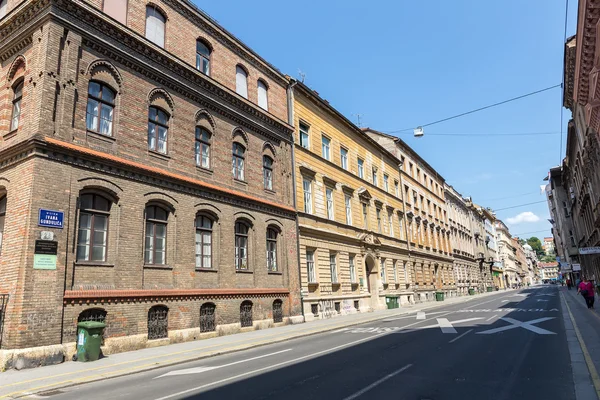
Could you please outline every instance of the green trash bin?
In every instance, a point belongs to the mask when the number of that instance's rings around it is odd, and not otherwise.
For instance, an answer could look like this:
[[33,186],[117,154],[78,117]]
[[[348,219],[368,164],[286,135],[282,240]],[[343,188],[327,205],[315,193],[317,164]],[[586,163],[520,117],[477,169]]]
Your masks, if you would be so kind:
[[443,293],[445,292],[436,292],[435,295],[436,297],[436,301],[444,301],[445,294]]
[[487,286],[487,292],[493,292],[493,287],[489,286],[488,288]]
[[475,295],[475,289],[473,288],[469,288],[468,291],[469,295]]
[[392,309],[399,308],[398,297],[394,296],[386,296],[386,301],[387,309]]
[[82,362],[95,361],[100,358],[100,349],[102,342],[102,334],[106,323],[93,321],[78,322],[77,351],[77,360]]

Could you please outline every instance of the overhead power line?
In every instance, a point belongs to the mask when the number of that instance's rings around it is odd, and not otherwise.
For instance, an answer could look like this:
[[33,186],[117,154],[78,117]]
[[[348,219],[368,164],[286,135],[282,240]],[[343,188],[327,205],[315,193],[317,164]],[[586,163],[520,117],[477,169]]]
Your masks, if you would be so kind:
[[498,198],[488,199],[484,199],[478,201],[492,201],[501,200],[519,197],[535,194],[539,194],[538,193],[536,190],[535,192],[531,192],[522,194],[504,197]]
[[518,236],[531,234],[544,232],[548,232],[549,230],[550,229],[546,229],[544,230],[536,231],[521,233],[515,234],[511,234],[511,236]]
[[[536,132],[514,133],[427,133],[426,136],[526,136],[549,135],[557,135],[562,132],[557,131],[555,132]],[[414,135],[411,133],[405,133],[405,135]]]
[[[417,125],[423,127],[429,126],[450,120],[477,112],[494,107],[514,101],[530,96],[544,92],[562,86],[562,83],[522,95],[506,100],[496,103],[479,108],[459,114],[432,122],[425,124]],[[387,133],[398,133],[408,131],[413,129],[417,126],[413,126],[413,127],[397,130],[388,131]]]
[[496,209],[493,211],[498,211],[510,209],[516,208],[524,206],[536,204],[545,203],[547,202],[547,200],[544,200],[535,202],[520,204],[521,205],[516,205],[508,207]]

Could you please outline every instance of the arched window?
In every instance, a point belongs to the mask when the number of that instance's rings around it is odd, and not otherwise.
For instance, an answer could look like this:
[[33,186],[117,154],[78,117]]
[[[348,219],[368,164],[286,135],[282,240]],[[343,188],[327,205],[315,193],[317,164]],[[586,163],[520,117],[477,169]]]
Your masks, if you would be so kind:
[[253,326],[253,322],[252,309],[253,305],[251,301],[245,300],[247,301],[242,302],[240,308],[240,317],[241,327],[249,327]]
[[150,106],[149,109],[148,136],[148,146],[149,150],[165,154],[167,153],[168,128],[169,116],[166,112],[155,106]]
[[215,319],[215,315],[216,307],[214,303],[203,303],[200,309],[200,332],[210,332],[215,331],[216,327]]
[[0,255],[2,250],[3,237],[5,221],[6,210],[7,198],[5,195],[4,197],[0,198]]
[[258,105],[265,110],[268,110],[268,88],[265,82],[261,80],[258,80],[257,88],[258,100]]
[[18,130],[21,111],[21,104],[23,93],[23,87],[24,81],[22,78],[13,88],[12,113],[10,131]]
[[235,266],[237,270],[248,270],[248,249],[249,227],[245,222],[239,222],[239,221],[235,223]]
[[233,144],[232,157],[232,166],[233,176],[235,179],[243,181],[244,179],[244,171],[245,151],[245,147],[235,141]]
[[207,75],[210,75],[210,61],[211,51],[209,47],[204,41],[198,39],[196,46],[196,68],[201,72]]
[[196,218],[196,268],[212,268],[212,237],[213,221],[210,217],[203,215],[198,215]]
[[7,11],[7,0],[0,0],[0,18],[2,18],[6,15]]
[[90,81],[88,88],[88,96],[86,122],[86,126],[87,130],[102,134],[108,136],[112,136],[113,115],[115,104],[115,92],[110,88],[104,84],[98,82]]
[[248,98],[247,79],[248,75],[246,71],[242,66],[238,65],[237,67],[236,65],[236,91],[237,93],[245,98]]
[[104,197],[96,194],[83,194],[79,200],[79,223],[77,247],[77,261],[95,261],[102,262],[106,261],[108,228],[109,217],[111,202]]
[[146,222],[145,245],[145,264],[164,265],[166,262],[166,250],[167,228],[168,212],[160,206],[151,205],[146,207]]
[[165,37],[165,28],[166,18],[155,6],[149,5],[146,8],[146,32],[145,37],[160,47],[164,47]]
[[104,309],[98,308],[92,308],[83,311],[79,314],[78,318],[78,322],[92,321],[101,322],[105,322],[106,320],[107,313]]
[[148,319],[147,323],[148,327],[148,340],[164,338],[168,337],[168,308],[164,306],[153,306],[148,313]]
[[272,308],[273,306],[273,319],[274,323],[278,323],[283,322],[283,310],[282,308],[283,304],[282,300],[278,299],[273,302]]
[[273,159],[267,155],[263,156],[263,172],[264,188],[269,190],[273,190]]
[[204,128],[197,126],[195,132],[195,149],[196,165],[206,169],[210,168],[211,134],[209,131]]
[[270,226],[267,230],[266,242],[267,244],[267,266],[269,272],[274,272],[278,271],[277,260],[277,249],[278,231]]

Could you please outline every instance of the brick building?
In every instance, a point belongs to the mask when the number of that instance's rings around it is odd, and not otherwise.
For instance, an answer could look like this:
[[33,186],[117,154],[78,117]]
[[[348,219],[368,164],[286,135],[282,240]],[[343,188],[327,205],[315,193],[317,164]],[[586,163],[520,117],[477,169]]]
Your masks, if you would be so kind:
[[[0,368],[13,366],[20,357],[25,366],[63,361],[73,353],[78,320],[101,319],[107,323],[103,352],[108,353],[271,326],[302,318],[291,163],[293,127],[287,123],[287,78],[186,0],[127,1],[0,0],[0,136],[0,295],[1,316]],[[38,226],[44,209],[63,221],[63,229]],[[56,248],[56,255],[37,254],[44,245]]]

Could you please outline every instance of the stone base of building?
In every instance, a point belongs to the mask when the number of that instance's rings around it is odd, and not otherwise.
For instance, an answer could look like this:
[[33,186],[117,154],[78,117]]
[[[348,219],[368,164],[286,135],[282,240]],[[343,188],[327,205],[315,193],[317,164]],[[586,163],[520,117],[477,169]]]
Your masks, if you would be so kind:
[[[246,327],[242,328],[240,323],[217,325],[215,331],[211,332],[201,333],[199,328],[194,328],[169,331],[167,338],[148,340],[147,334],[142,334],[120,337],[106,338],[101,348],[101,353],[106,356],[113,354],[167,345],[211,338],[256,330],[260,330],[292,324],[303,323],[305,319],[301,316],[285,317],[281,323],[274,323],[272,319],[254,321],[252,327]],[[20,349],[14,349],[0,350],[0,370],[32,368],[60,363],[73,360],[77,350],[76,341],[68,343]]]

